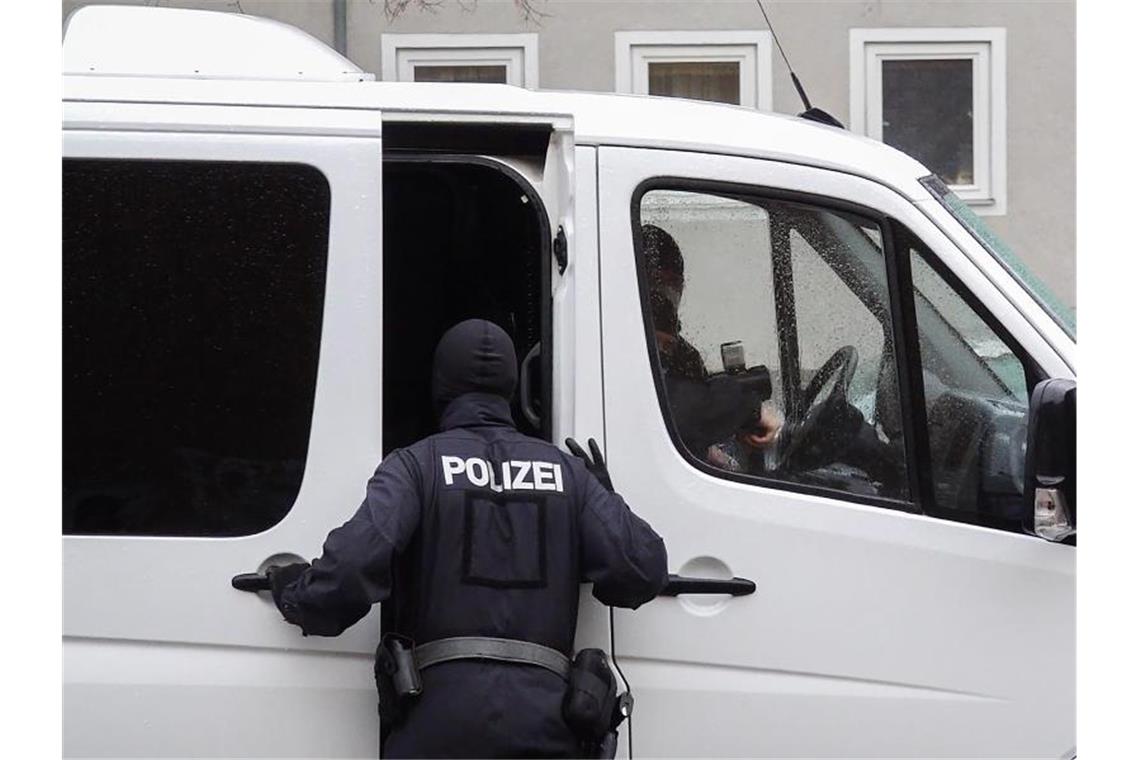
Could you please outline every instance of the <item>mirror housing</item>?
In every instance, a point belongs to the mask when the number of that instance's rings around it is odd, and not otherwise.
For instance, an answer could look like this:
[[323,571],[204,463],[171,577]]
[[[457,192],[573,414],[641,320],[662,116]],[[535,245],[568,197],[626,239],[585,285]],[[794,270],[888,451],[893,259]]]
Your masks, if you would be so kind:
[[1076,472],[1076,382],[1070,379],[1052,378],[1041,382],[1034,388],[1030,402],[1027,442],[1023,526],[1026,532],[1051,541],[1059,542],[1075,535],[1077,511]]

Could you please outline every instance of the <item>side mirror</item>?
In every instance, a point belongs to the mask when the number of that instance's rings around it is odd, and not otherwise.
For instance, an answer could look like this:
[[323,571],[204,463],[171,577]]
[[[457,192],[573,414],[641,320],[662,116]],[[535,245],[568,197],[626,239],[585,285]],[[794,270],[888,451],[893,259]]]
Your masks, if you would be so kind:
[[1055,378],[1043,381],[1034,388],[1030,403],[1026,458],[1025,497],[1023,516],[1023,526],[1026,532],[1051,541],[1062,541],[1076,533],[1077,502],[1076,481],[1076,384],[1074,380]]

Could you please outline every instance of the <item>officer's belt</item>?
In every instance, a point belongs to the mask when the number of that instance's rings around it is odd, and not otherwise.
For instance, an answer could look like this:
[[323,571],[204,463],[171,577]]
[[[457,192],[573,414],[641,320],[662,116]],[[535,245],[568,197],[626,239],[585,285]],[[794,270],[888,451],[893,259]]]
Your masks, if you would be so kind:
[[559,651],[539,644],[519,640],[489,637],[450,637],[415,646],[414,655],[418,668],[423,669],[442,662],[465,659],[481,659],[537,665],[553,672],[566,680],[570,670],[570,660]]

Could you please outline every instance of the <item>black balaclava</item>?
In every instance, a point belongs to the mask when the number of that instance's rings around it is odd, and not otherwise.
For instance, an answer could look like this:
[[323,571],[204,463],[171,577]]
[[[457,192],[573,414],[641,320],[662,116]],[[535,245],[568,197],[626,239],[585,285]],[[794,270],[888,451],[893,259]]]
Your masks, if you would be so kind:
[[470,318],[450,328],[441,338],[435,351],[432,378],[432,392],[437,414],[441,414],[450,402],[467,393],[483,393],[497,395],[509,401],[512,397],[517,383],[517,358],[513,343],[505,331],[490,321]]

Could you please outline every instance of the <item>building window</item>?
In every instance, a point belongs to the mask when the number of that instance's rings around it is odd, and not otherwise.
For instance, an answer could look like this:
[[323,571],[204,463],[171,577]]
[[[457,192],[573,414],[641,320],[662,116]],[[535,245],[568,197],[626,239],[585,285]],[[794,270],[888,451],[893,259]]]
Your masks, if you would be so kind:
[[765,31],[723,31],[719,32],[619,32],[615,34],[616,88],[617,92],[680,97],[734,104],[771,111],[771,34]]
[[952,29],[851,29],[851,130],[885,142],[915,158],[937,174],[980,214],[1005,214],[1006,198],[1005,29],[956,28]]
[[385,34],[381,36],[382,58],[382,79],[386,81],[506,83],[535,90],[538,86],[538,35],[533,33],[515,34]]

